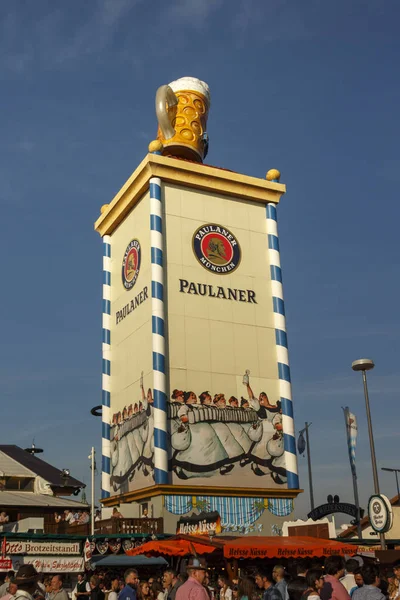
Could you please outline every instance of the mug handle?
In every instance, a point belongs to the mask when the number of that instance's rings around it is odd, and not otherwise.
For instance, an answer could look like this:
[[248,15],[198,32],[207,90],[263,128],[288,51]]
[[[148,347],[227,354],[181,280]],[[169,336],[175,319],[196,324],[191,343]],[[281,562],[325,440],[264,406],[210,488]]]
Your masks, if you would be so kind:
[[167,108],[178,105],[178,99],[169,85],[163,85],[158,88],[156,95],[155,104],[157,121],[163,136],[167,140],[171,138],[175,135],[175,131],[171,123]]

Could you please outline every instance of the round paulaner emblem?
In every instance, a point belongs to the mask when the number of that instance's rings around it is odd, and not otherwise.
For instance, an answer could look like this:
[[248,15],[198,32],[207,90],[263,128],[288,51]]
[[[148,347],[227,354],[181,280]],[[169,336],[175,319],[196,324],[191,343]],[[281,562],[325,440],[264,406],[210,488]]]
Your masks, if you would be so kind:
[[241,249],[236,237],[225,227],[215,224],[206,224],[197,229],[194,234],[192,243],[195,256],[202,266],[209,271],[218,274],[227,274],[232,272],[239,266],[241,258]]
[[122,282],[126,290],[132,289],[135,284],[139,274],[141,262],[141,247],[138,240],[134,238],[128,245],[125,251],[122,263]]

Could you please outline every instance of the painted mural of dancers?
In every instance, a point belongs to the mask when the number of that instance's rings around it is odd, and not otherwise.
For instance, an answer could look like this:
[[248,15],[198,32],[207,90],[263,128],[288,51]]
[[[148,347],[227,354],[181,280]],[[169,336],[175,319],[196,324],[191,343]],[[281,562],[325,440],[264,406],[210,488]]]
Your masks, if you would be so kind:
[[236,469],[250,468],[255,475],[260,477],[270,474],[275,483],[282,484],[286,482],[286,473],[284,457],[281,406],[279,401],[275,404],[271,404],[266,393],[262,392],[256,397],[250,385],[250,372],[246,371],[242,381],[246,388],[248,399],[241,397],[240,401],[232,395],[227,402],[224,393],[217,393],[213,397],[207,389],[198,396],[193,391],[173,390],[169,406],[170,439],[172,451],[170,466],[180,479],[225,475]]
[[153,475],[154,469],[154,421],[153,396],[150,387],[146,395],[143,384],[143,372],[140,379],[141,399],[112,416],[111,429],[111,483],[115,492],[128,491],[129,483],[141,474],[147,478]]

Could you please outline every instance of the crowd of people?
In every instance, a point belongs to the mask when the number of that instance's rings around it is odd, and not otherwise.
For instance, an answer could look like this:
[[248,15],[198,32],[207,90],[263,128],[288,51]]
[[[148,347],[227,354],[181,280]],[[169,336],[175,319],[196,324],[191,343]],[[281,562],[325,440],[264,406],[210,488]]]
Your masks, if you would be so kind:
[[[400,600],[400,561],[396,562],[391,569],[382,570],[372,561],[365,562],[357,557],[345,561],[341,556],[330,556],[324,561],[300,559],[285,566],[277,564],[272,567],[264,566],[249,569],[237,579],[230,580],[224,571],[215,577],[215,570],[210,570],[202,559],[190,557],[182,574],[168,567],[162,575],[142,579],[136,569],[131,568],[126,571],[123,578],[108,572],[101,572],[86,579],[83,574],[78,574],[78,581],[72,593],[72,600]],[[62,576],[58,574],[42,578],[31,565],[22,565],[16,575],[11,570],[6,576],[5,581],[0,587],[0,600],[69,600],[69,595],[63,585]]]
[[325,561],[302,559],[293,561],[285,567],[281,564],[268,567],[251,568],[237,579],[230,580],[224,571],[215,577],[215,571],[208,569],[204,561],[196,557],[189,559],[184,573],[178,573],[169,567],[162,575],[148,579],[141,579],[137,570],[128,568],[123,581],[117,577],[107,582],[107,575],[102,576],[98,586],[104,597],[95,597],[90,600],[400,600],[400,561],[394,564],[392,569],[380,570],[379,566],[371,561],[364,563],[362,559],[356,558],[345,561],[341,556],[330,556]]

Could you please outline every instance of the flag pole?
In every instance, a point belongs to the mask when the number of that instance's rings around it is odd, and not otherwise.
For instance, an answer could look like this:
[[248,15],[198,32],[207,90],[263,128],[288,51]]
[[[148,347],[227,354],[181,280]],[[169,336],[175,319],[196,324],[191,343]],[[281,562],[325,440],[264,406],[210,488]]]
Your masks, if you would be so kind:
[[348,419],[349,409],[348,407],[344,408],[342,407],[343,412],[345,421],[346,432],[351,470],[352,476],[354,497],[354,501],[356,508],[356,520],[358,540],[362,540],[362,531],[360,513],[360,509],[357,478],[355,463],[351,457],[349,437],[349,430]]

